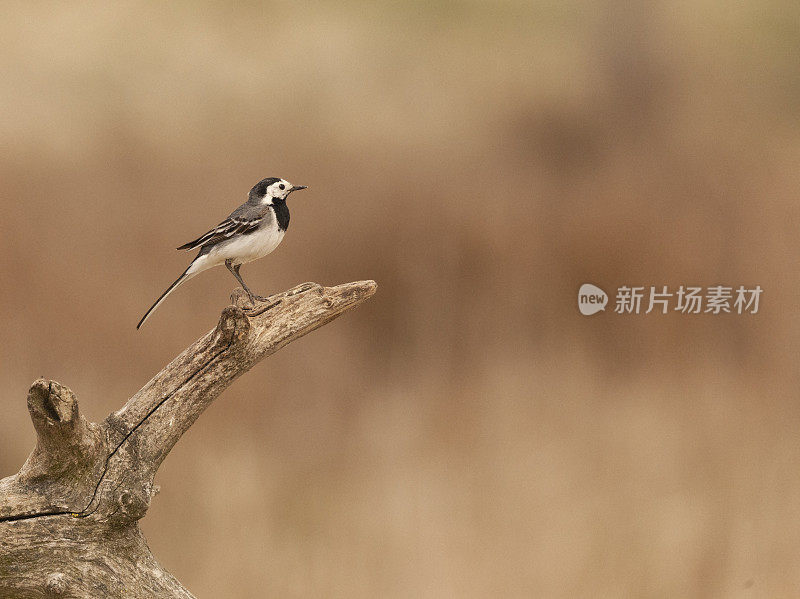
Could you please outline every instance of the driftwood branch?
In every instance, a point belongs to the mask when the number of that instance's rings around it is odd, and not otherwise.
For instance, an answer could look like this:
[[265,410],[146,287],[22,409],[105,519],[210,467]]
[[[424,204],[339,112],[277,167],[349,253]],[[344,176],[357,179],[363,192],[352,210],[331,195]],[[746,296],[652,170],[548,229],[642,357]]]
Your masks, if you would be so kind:
[[233,304],[224,310],[216,327],[181,353],[117,411],[98,424],[87,422],[80,413],[74,393],[54,381],[36,380],[28,393],[28,407],[37,435],[37,445],[17,474],[0,480],[0,598],[193,597],[185,588],[158,564],[148,548],[136,522],[145,515],[155,491],[153,480],[157,469],[177,441],[226,387],[265,357],[294,340],[323,325],[369,298],[377,290],[374,281],[363,281],[326,288],[310,282],[270,298],[270,302],[252,306],[240,288],[232,296]]

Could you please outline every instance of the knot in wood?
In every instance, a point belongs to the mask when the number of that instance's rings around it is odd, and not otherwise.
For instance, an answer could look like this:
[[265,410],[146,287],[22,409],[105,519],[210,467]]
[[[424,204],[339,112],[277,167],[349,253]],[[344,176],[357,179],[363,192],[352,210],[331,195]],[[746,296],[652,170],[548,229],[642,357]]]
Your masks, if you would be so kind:
[[60,597],[65,595],[68,589],[68,581],[64,573],[56,572],[47,576],[45,583],[45,589],[49,597]]
[[240,341],[247,337],[250,329],[250,324],[248,319],[241,308],[232,305],[225,308],[222,312],[217,327],[218,336],[217,344],[228,344]]
[[149,507],[149,502],[150,496],[149,492],[145,493],[136,492],[125,488],[119,495],[117,502],[122,512],[131,520],[137,520],[143,518]]

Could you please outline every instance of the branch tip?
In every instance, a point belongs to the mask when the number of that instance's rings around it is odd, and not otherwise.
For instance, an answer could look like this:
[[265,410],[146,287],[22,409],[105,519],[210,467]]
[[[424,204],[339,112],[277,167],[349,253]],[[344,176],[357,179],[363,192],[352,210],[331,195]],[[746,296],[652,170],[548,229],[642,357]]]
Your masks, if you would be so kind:
[[340,287],[346,295],[351,295],[355,301],[362,301],[374,295],[377,290],[378,284],[373,280],[364,280],[338,286]]
[[47,381],[43,379],[38,379],[32,385],[29,390],[27,401],[28,408],[34,423],[44,418],[55,423],[72,422],[78,415],[77,403],[74,393],[68,388],[54,381]]

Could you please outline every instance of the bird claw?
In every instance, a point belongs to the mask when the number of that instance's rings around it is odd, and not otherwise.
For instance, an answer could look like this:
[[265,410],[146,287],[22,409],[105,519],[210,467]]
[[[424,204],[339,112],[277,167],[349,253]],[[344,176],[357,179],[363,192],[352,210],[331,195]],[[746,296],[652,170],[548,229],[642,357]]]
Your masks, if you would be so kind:
[[243,309],[243,312],[249,317],[254,317],[264,313],[265,312],[278,305],[283,300],[279,299],[274,302],[263,305],[257,307],[247,308]]
[[232,302],[239,306],[248,317],[253,317],[263,313],[271,309],[279,304],[285,299],[304,293],[318,286],[316,283],[308,282],[297,286],[287,291],[278,294],[274,294],[266,297],[255,294],[241,287],[237,288],[234,292],[231,297]]

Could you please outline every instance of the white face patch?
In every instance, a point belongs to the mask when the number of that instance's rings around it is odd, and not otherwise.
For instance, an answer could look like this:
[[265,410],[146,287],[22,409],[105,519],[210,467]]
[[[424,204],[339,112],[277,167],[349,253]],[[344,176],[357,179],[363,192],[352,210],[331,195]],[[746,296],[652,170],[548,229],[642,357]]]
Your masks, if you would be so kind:
[[[292,186],[287,180],[281,180],[275,183],[274,183],[267,188],[267,192],[265,196],[262,200],[262,204],[267,205],[273,205],[273,198],[278,198],[282,199],[286,197]],[[280,189],[282,185],[284,189]]]

